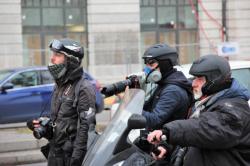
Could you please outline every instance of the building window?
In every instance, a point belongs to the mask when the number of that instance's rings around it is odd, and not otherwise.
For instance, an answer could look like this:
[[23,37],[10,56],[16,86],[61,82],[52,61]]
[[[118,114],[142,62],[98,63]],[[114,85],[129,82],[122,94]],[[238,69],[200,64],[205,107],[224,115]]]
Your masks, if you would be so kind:
[[[143,53],[150,45],[158,43],[165,43],[177,48],[180,58],[180,63],[189,63],[193,61],[198,56],[198,30],[194,15],[188,0],[140,0],[140,13],[141,35],[141,49]],[[198,2],[193,2],[196,4]]]
[[[47,65],[49,61],[49,50],[48,45],[51,40],[55,38],[61,38],[68,37],[78,41],[86,47],[87,47],[87,33],[86,0],[21,0],[22,8],[22,21],[23,35],[24,61],[25,65]],[[85,66],[87,62],[87,58],[85,58],[84,64]]]

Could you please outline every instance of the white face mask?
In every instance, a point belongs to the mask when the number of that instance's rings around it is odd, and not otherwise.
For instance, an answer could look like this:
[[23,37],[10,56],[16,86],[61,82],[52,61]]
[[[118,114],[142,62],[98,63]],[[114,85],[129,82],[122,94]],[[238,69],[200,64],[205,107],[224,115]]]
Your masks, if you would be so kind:
[[155,83],[156,83],[161,80],[162,76],[160,72],[161,71],[155,70],[157,69],[152,69],[146,66],[144,69],[144,71],[146,74],[146,82]]
[[151,83],[156,83],[161,80],[162,76],[161,74],[158,70],[154,70],[153,72],[148,75],[147,80]]

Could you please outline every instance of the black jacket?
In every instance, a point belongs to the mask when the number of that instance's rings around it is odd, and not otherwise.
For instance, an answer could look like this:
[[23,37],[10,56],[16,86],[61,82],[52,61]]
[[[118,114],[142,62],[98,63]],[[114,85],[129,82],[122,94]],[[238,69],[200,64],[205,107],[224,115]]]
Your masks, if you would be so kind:
[[250,165],[250,109],[247,101],[249,98],[249,94],[246,89],[240,87],[236,81],[233,81],[232,87],[216,94],[203,104],[203,109],[201,109],[199,117],[186,120],[180,120],[168,123],[164,127],[165,131],[168,131],[169,135],[169,142],[172,144],[188,147],[188,150],[184,159],[184,166],[245,166]]
[[173,70],[167,77],[162,79],[161,81],[157,83],[158,87],[148,101],[145,102],[144,107],[143,115],[147,121],[147,128],[152,129],[157,129],[161,128],[164,124],[174,120],[180,119],[184,119],[187,117],[188,109],[191,104],[192,95],[191,94],[191,82],[187,80],[183,73],[179,71]]
[[[83,71],[82,68],[77,68],[71,72],[67,75],[66,79],[59,81],[55,87],[51,104],[51,119],[56,125],[55,129],[54,127],[53,137],[50,141],[51,145],[54,156],[58,156],[63,160],[69,159],[64,165],[69,165],[69,162],[73,165],[79,165],[83,159],[87,150],[88,130],[89,126],[86,118],[88,110],[91,108],[95,109],[95,91],[93,86],[88,80],[82,79],[83,75]],[[80,79],[80,91],[78,94],[78,102],[74,108],[73,104],[76,97],[75,91],[75,87],[79,81]],[[60,162],[54,161],[54,157],[49,157],[49,164],[54,166],[58,165],[62,165]],[[72,163],[77,163],[73,164]]]

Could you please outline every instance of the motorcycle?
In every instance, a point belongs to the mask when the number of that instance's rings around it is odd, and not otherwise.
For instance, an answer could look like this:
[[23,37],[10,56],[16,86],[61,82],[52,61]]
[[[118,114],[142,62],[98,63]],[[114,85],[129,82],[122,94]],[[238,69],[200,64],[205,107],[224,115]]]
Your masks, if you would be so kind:
[[82,166],[112,166],[141,165],[150,165],[151,162],[153,162],[153,158],[148,154],[144,152],[136,146],[132,141],[139,136],[138,129],[146,128],[146,119],[141,115],[142,113],[145,96],[144,90],[138,89],[126,89],[124,97],[119,106],[112,119],[102,134],[92,137],[92,142],[83,161]]

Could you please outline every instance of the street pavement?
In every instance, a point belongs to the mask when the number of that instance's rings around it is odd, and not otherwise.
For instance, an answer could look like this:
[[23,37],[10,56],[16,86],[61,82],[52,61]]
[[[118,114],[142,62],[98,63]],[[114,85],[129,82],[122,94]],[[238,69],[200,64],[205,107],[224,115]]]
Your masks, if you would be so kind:
[[47,166],[47,163],[45,162],[41,162],[43,163],[35,163],[29,164],[17,165],[18,166]]
[[[48,140],[44,139],[38,140],[33,137],[32,131],[31,131],[26,127],[26,123],[16,123],[12,124],[0,124],[0,166],[8,166],[12,165],[21,166],[46,166],[46,160],[43,156],[40,151],[40,147],[46,144]],[[106,125],[107,125],[110,120],[111,116],[110,111],[103,111],[103,112],[99,114],[98,113],[96,118],[97,120],[97,129],[98,131],[102,131]]]

